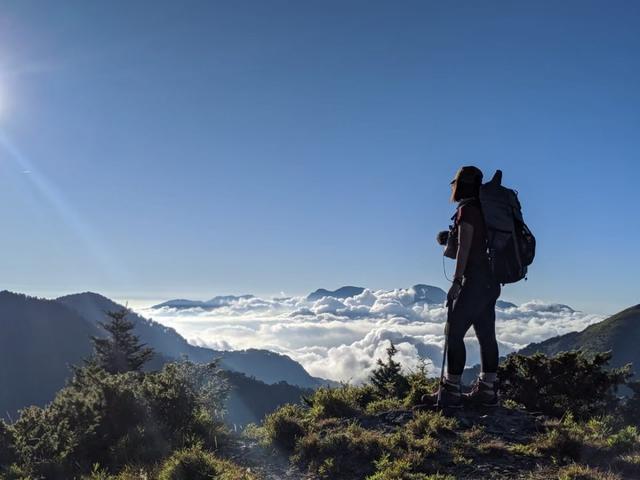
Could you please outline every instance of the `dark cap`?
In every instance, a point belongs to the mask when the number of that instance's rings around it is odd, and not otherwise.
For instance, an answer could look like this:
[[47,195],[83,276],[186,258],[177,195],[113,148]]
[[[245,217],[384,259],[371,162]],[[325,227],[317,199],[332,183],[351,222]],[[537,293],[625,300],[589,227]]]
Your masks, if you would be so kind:
[[483,177],[481,170],[474,166],[464,166],[459,169],[454,178],[451,182],[451,184],[458,182],[465,183],[476,183],[481,184]]

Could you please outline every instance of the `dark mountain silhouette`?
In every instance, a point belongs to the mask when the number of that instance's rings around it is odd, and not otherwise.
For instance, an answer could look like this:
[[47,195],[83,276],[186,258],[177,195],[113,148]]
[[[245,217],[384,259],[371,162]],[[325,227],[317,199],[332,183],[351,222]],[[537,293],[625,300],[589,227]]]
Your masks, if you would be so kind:
[[[89,336],[103,337],[105,333],[98,323],[106,320],[106,313],[123,307],[103,296],[90,292],[62,297],[56,300],[49,300],[3,291],[0,295],[0,383],[0,417],[9,418],[14,417],[18,409],[31,405],[43,405],[52,400],[55,394],[72,374],[71,366],[80,364],[93,353]],[[229,417],[238,423],[245,423],[264,412],[255,403],[253,396],[264,401],[264,408],[286,402],[297,402],[306,389],[296,385],[310,388],[330,383],[310,376],[301,365],[286,356],[264,350],[252,350],[233,352],[222,352],[191,345],[174,330],[132,312],[130,318],[135,324],[134,331],[144,343],[154,348],[155,354],[147,369],[159,369],[165,362],[178,360],[184,356],[195,362],[207,362],[217,358],[221,359],[221,367],[228,370],[229,379],[234,389],[228,405]]]
[[579,332],[574,332],[548,339],[542,342],[531,344],[518,352],[527,355],[540,352],[550,355],[565,351],[580,349],[592,352],[612,351],[613,355],[611,362],[611,367],[618,367],[630,363],[634,365],[634,370],[639,371],[640,361],[640,350],[638,346],[640,342],[640,303],[622,311],[598,323],[594,324]]
[[324,297],[331,297],[338,298],[342,299],[352,297],[361,294],[365,289],[361,287],[349,286],[344,286],[336,290],[331,291],[321,288],[309,294],[306,299],[309,301],[315,301],[320,299]]
[[63,387],[70,372],[69,365],[82,363],[82,359],[87,357],[91,354],[90,335],[100,335],[99,330],[78,314],[64,305],[55,301],[30,297],[2,290],[0,294],[0,386],[0,415],[5,416],[7,412],[14,412],[30,403],[43,404],[53,398],[53,393]]

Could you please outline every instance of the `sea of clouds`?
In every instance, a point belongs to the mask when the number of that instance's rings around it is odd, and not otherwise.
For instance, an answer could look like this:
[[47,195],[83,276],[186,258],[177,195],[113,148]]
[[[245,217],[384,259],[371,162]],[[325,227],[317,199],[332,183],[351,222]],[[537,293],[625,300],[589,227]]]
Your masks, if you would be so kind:
[[[445,306],[415,301],[415,291],[411,288],[390,290],[365,290],[362,294],[344,299],[325,297],[316,301],[308,301],[303,297],[233,299],[216,308],[140,308],[137,313],[174,328],[193,344],[210,347],[219,350],[236,350],[250,348],[262,348],[285,354],[302,364],[311,375],[339,381],[361,382],[368,377],[378,358],[384,358],[389,341],[393,341],[398,350],[397,358],[405,369],[416,369],[421,358],[425,360],[430,371],[435,374],[439,368],[444,340],[443,331],[446,314]],[[573,331],[581,330],[593,323],[600,321],[602,317],[575,311],[563,305],[532,301],[513,307],[496,309],[496,331],[501,355],[517,350],[528,344]],[[467,365],[479,364],[479,348],[471,328],[467,340]]]

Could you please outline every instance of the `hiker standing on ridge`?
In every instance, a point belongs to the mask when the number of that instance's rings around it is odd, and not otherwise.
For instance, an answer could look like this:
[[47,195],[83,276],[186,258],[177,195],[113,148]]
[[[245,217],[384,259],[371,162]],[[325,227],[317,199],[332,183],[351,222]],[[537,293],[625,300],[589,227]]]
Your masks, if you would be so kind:
[[[448,242],[439,234],[439,242],[446,243],[451,251],[444,254],[456,258],[456,265],[452,285],[447,296],[447,318],[445,350],[447,369],[438,391],[422,398],[423,403],[452,408],[461,407],[463,401],[486,406],[494,406],[498,404],[497,389],[498,348],[495,332],[495,305],[500,293],[500,284],[494,279],[487,251],[487,235],[479,198],[483,175],[479,169],[473,166],[465,166],[459,169],[451,184],[452,190],[451,201],[458,203],[451,237]],[[480,345],[482,371],[469,394],[461,395],[461,379],[466,361],[464,336],[472,325]]]

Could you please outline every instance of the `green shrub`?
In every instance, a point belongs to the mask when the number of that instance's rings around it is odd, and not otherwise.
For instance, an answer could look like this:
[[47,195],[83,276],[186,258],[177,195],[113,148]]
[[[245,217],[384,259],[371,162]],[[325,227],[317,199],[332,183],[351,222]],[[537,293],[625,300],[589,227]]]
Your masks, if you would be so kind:
[[179,450],[163,463],[158,474],[158,480],[252,480],[254,477],[236,465],[226,461],[216,458],[213,454],[204,451],[198,447],[191,447],[191,448]]
[[305,399],[310,408],[310,413],[312,417],[316,419],[329,418],[345,418],[352,417],[361,412],[360,402],[361,398],[361,391],[358,387],[354,387],[350,385],[343,385],[337,388],[321,387],[316,390],[311,397]]
[[507,398],[506,399],[502,399],[501,405],[505,408],[512,410],[516,410],[526,408],[521,404],[511,399]]
[[582,438],[584,443],[594,448],[602,450],[611,450],[615,453],[625,453],[640,448],[640,438],[637,427],[629,425],[624,426],[620,425],[619,418],[615,418],[611,416],[602,416],[593,418],[581,423],[566,419],[563,423],[570,426],[575,432],[575,435]]
[[81,476],[82,480],[112,480],[112,478],[108,471],[101,468],[99,464],[95,463],[93,466],[90,474]]
[[424,367],[419,368],[417,372],[409,374],[407,377],[409,388],[408,392],[404,399],[404,405],[408,408],[422,403],[421,396],[432,393],[437,390],[439,378],[430,378],[427,376],[426,367]]
[[4,465],[0,471],[0,480],[36,480],[30,474],[16,464],[10,465]]
[[143,469],[130,466],[125,466],[125,468],[116,475],[110,475],[109,472],[103,469],[97,464],[95,464],[92,471],[89,475],[81,476],[82,480],[152,480],[153,476]]
[[581,459],[584,447],[582,439],[573,428],[567,428],[561,424],[558,425],[537,436],[531,444],[532,451],[536,453],[548,456],[557,461],[567,461],[565,460],[577,461]]
[[604,416],[592,417],[586,421],[576,422],[572,414],[568,414],[563,418],[562,423],[565,426],[574,430],[586,440],[595,441],[600,441],[606,438],[614,431],[615,423],[612,417],[608,416]]
[[551,416],[560,417],[570,411],[578,418],[586,418],[611,411],[618,406],[619,401],[615,394],[617,387],[627,381],[631,374],[630,366],[614,369],[607,369],[611,356],[610,352],[589,355],[581,351],[569,351],[550,357],[538,353],[531,356],[516,354],[509,355],[499,368],[500,387],[503,398],[509,399],[523,405],[529,410],[538,411]]
[[261,441],[265,440],[265,433],[264,428],[259,426],[254,423],[249,423],[244,427],[240,433],[244,438]]
[[440,412],[423,411],[425,412],[416,412],[413,419],[407,423],[405,428],[415,437],[419,437],[432,435],[440,433],[453,432],[458,426],[457,418],[447,417]]
[[409,390],[409,384],[407,378],[401,372],[401,365],[392,358],[398,353],[395,345],[391,342],[390,346],[387,350],[387,361],[383,362],[380,358],[377,362],[378,367],[372,373],[370,379],[375,392],[378,398],[394,398],[403,399]]
[[72,450],[76,442],[67,422],[56,417],[50,409],[44,409],[32,406],[21,410],[19,418],[13,426],[15,446],[19,466],[26,472],[33,473],[46,478],[64,478],[68,473],[68,466],[64,461],[64,454]]
[[144,374],[137,372],[110,374],[94,365],[76,369],[73,378],[66,387],[59,391],[52,403],[44,409],[31,407],[22,411],[20,417],[13,427],[15,449],[21,466],[39,476],[50,478],[70,478],[90,471],[96,463],[113,472],[126,464],[148,464],[156,462],[170,454],[173,450],[199,442],[209,445],[221,426],[209,413],[221,405],[225,386],[213,365],[195,365],[188,362],[166,365],[160,372]]
[[640,447],[640,438],[638,434],[638,429],[634,426],[626,426],[617,432],[609,436],[606,440],[607,446],[618,452],[628,452]]
[[419,455],[413,455],[409,454],[401,458],[391,459],[390,455],[385,455],[375,463],[376,467],[376,473],[368,477],[367,480],[455,480],[455,478],[449,475],[420,473],[413,470],[419,465],[421,460]]
[[316,432],[309,433],[300,439],[296,447],[296,453],[293,458],[296,462],[306,465],[312,470],[318,472],[322,471],[323,478],[360,479],[375,472],[375,461],[379,459],[385,450],[385,438],[381,433],[364,429],[356,424],[349,424],[348,426],[325,432],[321,435]]
[[640,478],[640,450],[636,450],[635,452],[618,456],[613,464],[616,471],[623,473],[625,478]]
[[604,472],[586,465],[574,464],[569,465],[561,468],[558,473],[557,480],[622,480],[619,476],[611,472]]
[[376,473],[368,477],[367,480],[420,480],[424,478],[424,475],[420,474],[416,475],[413,471],[413,464],[411,460],[407,458],[395,459],[391,459],[389,455],[384,455],[382,458],[375,462]]
[[[140,374],[134,373],[111,375],[96,367],[92,366],[77,370],[74,378],[67,387],[58,392],[53,402],[45,409],[30,408],[22,412],[14,427],[16,432],[16,444],[23,466],[46,477],[72,477],[72,473],[81,473],[89,471],[95,463],[108,467],[116,467],[129,461],[158,459],[170,452],[170,445],[151,430],[159,422],[150,416],[144,399],[140,393]],[[130,445],[139,447],[136,451],[126,450]]]
[[437,453],[441,444],[440,440],[434,436],[426,435],[415,435],[406,425],[392,433],[386,434],[384,438],[385,442],[385,449],[392,453],[395,459],[401,457],[407,460],[408,456],[412,457],[415,455],[419,456],[419,462],[412,458],[412,462],[416,464]]
[[402,409],[404,405],[402,401],[398,399],[394,398],[387,398],[383,399],[375,400],[366,406],[366,413],[372,415],[392,410]]
[[297,440],[305,435],[305,429],[303,417],[304,413],[301,407],[295,405],[287,404],[265,417],[262,429],[267,440],[274,445],[289,451],[293,451]]
[[110,480],[151,480],[156,477],[149,474],[143,469],[127,466],[123,470],[116,475]]
[[0,474],[2,471],[3,466],[11,465],[16,459],[15,442],[13,429],[2,420],[0,418]]
[[560,421],[548,422],[547,431],[535,437],[530,445],[511,446],[510,450],[515,453],[535,455],[548,455],[559,462],[567,460],[578,461],[588,457],[592,460],[596,458],[610,458],[616,454],[637,451],[640,447],[640,440],[636,426],[630,426],[620,427],[615,419],[609,416],[598,417],[581,422],[576,420],[570,413]]
[[377,399],[374,387],[368,383],[363,385],[355,386],[349,386],[349,393],[350,401],[356,409],[365,410],[369,404],[373,401]]

